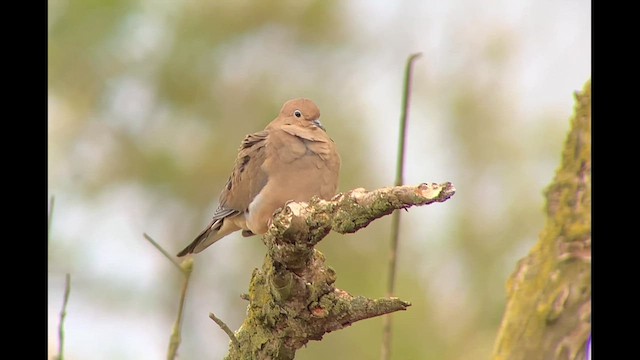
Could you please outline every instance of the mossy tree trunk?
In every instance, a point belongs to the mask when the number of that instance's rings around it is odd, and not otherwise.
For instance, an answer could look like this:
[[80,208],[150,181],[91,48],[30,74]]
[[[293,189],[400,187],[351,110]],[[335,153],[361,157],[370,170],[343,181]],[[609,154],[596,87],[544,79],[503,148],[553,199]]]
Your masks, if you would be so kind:
[[391,213],[395,210],[445,201],[455,193],[455,189],[451,183],[439,184],[422,184],[418,186],[400,186],[368,191],[357,189],[338,195],[330,201],[313,199],[308,203],[288,203],[274,217],[273,224],[263,239],[268,251],[263,266],[253,272],[248,296],[249,304],[247,317],[230,344],[227,359],[293,359],[297,350],[311,340],[320,340],[325,333],[341,329],[357,321],[405,309],[411,305],[397,298],[372,299],[360,296],[354,296],[335,287],[336,273],[326,265],[324,257],[314,246],[332,230],[341,233],[352,233],[367,226],[371,221]]
[[585,359],[587,344],[591,331],[591,84],[588,80],[582,92],[576,94],[576,109],[562,155],[562,162],[553,181],[546,191],[547,203],[547,221],[537,243],[526,257],[519,261],[516,270],[507,283],[508,302],[495,344],[493,358],[514,360],[523,359],[531,360],[542,359]]

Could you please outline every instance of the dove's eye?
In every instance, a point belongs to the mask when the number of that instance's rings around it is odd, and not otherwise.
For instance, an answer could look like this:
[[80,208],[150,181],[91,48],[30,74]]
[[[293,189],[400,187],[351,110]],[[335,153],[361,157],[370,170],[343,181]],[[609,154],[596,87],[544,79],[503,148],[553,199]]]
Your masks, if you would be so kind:
[[294,114],[297,118],[300,118],[302,115],[301,111],[297,110],[296,111],[295,109]]

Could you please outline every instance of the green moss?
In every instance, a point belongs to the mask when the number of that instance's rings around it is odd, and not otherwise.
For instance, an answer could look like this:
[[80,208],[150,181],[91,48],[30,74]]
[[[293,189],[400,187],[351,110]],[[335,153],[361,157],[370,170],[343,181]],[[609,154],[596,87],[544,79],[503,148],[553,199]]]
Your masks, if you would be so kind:
[[322,296],[318,304],[321,308],[325,309],[328,313],[332,312],[334,306],[336,302],[335,297],[331,296]]
[[332,285],[330,284],[334,284],[337,279],[337,275],[334,269],[328,266],[327,267],[325,270],[325,272],[327,279],[327,284]]
[[373,202],[367,212],[382,213],[387,213],[393,211],[393,209],[392,205],[388,196],[381,196],[377,198],[373,201]]
[[277,302],[283,302],[288,300],[291,296],[292,292],[293,282],[294,282],[292,273],[287,271],[280,271],[273,276],[269,278],[272,292]]
[[[509,299],[494,350],[494,359],[556,358],[558,349],[571,348],[570,354],[581,354],[581,344],[590,331],[590,260],[591,204],[591,149],[590,82],[586,83],[583,93],[576,96],[577,102],[574,116],[571,121],[571,129],[565,142],[560,166],[553,181],[545,191],[547,199],[547,221],[537,243],[526,258],[520,261],[516,270],[507,283]],[[585,313],[585,304],[589,313]]]

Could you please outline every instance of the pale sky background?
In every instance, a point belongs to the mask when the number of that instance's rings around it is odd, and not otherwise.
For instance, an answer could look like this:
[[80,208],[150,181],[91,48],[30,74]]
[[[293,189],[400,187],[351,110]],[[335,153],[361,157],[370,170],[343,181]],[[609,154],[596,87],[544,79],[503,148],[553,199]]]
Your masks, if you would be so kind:
[[[457,51],[470,51],[442,41],[449,38],[473,38],[496,29],[506,30],[516,45],[513,57],[508,63],[510,75],[508,89],[517,127],[536,128],[536,120],[543,116],[565,119],[561,133],[566,133],[573,108],[573,92],[581,89],[591,73],[591,2],[574,0],[556,1],[468,1],[367,1],[344,1],[344,16],[349,19],[350,29],[357,34],[360,57],[347,64],[351,75],[344,83],[344,88],[335,90],[338,97],[357,90],[369,107],[343,110],[365,112],[372,123],[364,128],[378,142],[368,144],[372,158],[369,166],[379,172],[395,168],[395,153],[378,149],[395,149],[397,138],[397,122],[400,106],[400,93],[405,62],[408,54],[420,52],[424,55],[415,63],[414,72],[435,80],[455,70]],[[145,199],[145,189],[134,185],[118,187],[104,193],[97,202],[85,203],[83,198],[69,190],[65,169],[49,169],[49,193],[55,195],[56,203],[50,252],[59,246],[79,246],[84,255],[82,263],[49,265],[48,323],[50,356],[56,352],[58,317],[62,301],[65,272],[72,273],[72,289],[65,327],[67,336],[65,344],[67,359],[165,359],[173,315],[160,316],[153,310],[163,303],[177,301],[177,294],[160,291],[165,280],[157,277],[158,269],[173,266],[141,238],[144,231],[163,243],[168,243],[160,235],[167,224],[164,215]],[[435,98],[410,112],[405,177],[406,184],[452,181],[453,169],[447,167],[447,144],[453,140],[445,132],[442,104]],[[122,51],[134,57],[153,53],[167,35],[163,33],[163,16],[172,10],[170,1],[146,2],[148,12],[122,22],[122,33],[149,47],[133,46]],[[135,119],[148,112],[153,101],[152,92],[134,79],[116,79],[114,83],[113,106],[121,110],[124,119]],[[216,244],[216,254],[206,255],[222,268],[247,268],[247,276],[239,288],[247,288],[251,268],[260,266],[261,258],[251,265],[234,263],[233,256],[239,249],[231,238]],[[223,333],[204,318],[199,327],[205,352],[226,355],[227,343]],[[125,304],[113,312],[111,299],[103,297],[110,292],[99,291],[94,298],[90,295],[107,275],[112,283],[120,281],[124,287],[134,286],[138,291],[119,301]],[[65,107],[53,96],[49,96],[49,148],[55,152],[57,134],[64,132]],[[540,171],[531,174],[537,186],[542,211],[542,189],[550,182],[559,163],[561,142],[548,145],[556,150],[558,163],[540,164]],[[106,137],[85,145],[87,166],[91,168],[91,158],[101,159],[100,148],[110,146]],[[395,174],[388,172],[363,186],[369,189],[392,185]],[[453,202],[430,214],[442,222],[456,209]],[[171,134],[178,147],[211,139],[181,138],[181,134]],[[512,264],[506,264],[505,279],[518,259],[527,254],[528,246],[513,254]],[[407,224],[418,222],[421,209],[413,209],[402,217]],[[207,285],[194,277],[190,292],[210,292]],[[227,77],[240,76],[243,66],[255,66],[241,63],[230,67]],[[430,229],[428,238],[436,244],[443,229]],[[145,125],[131,121],[120,124],[142,132]],[[438,154],[425,163],[412,154]],[[64,11],[64,1],[49,1],[56,11]],[[426,91],[427,84],[414,81],[414,92]],[[216,313],[224,313],[226,298],[220,297]],[[457,291],[446,284],[442,283],[442,291]],[[324,115],[342,109],[323,109]],[[425,133],[439,135],[423,139]],[[215,207],[217,199],[211,199],[211,208]],[[455,264],[451,264],[450,272],[455,274]],[[240,324],[232,323],[230,327],[236,330]],[[215,334],[217,341],[205,340]],[[83,243],[77,239],[93,239]]]

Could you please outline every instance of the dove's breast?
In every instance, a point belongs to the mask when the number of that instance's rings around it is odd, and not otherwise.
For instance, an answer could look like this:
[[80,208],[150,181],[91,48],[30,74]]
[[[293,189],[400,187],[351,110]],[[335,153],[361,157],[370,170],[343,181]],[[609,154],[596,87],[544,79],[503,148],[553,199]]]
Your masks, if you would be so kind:
[[335,195],[338,187],[340,164],[340,157],[332,140],[314,141],[288,135],[293,139],[287,139],[286,146],[282,144],[267,144],[265,150],[274,152],[273,156],[267,155],[262,169],[267,175],[268,180],[265,186],[250,204],[246,215],[247,225],[254,233],[261,234],[267,231],[269,222],[274,212],[288,201],[299,201],[307,202],[315,195],[327,200]]

